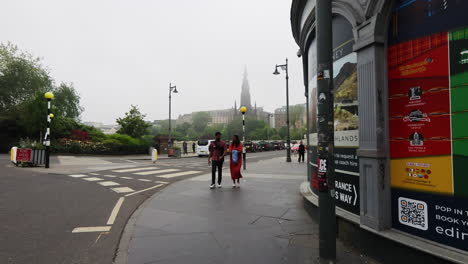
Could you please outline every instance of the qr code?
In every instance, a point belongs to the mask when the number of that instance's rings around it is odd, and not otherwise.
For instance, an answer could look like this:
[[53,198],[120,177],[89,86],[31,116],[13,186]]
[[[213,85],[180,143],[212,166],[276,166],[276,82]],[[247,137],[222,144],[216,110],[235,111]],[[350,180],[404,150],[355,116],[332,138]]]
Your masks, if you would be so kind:
[[423,230],[428,230],[428,208],[427,204],[423,201],[416,200],[408,198],[403,197],[398,198],[399,223],[415,228]]

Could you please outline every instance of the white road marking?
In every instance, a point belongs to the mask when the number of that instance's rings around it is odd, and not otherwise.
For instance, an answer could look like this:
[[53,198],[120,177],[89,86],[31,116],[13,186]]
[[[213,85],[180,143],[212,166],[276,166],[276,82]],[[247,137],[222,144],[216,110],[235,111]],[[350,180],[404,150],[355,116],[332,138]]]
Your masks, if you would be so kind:
[[120,187],[116,188],[110,188],[114,191],[118,193],[125,193],[134,192],[134,190],[128,187]]
[[163,184],[158,184],[158,185],[145,189],[138,191],[125,195],[126,197],[136,194],[146,191],[157,188],[161,186],[163,186]]
[[111,227],[109,226],[96,226],[94,227],[78,227],[73,229],[72,232],[72,233],[76,233],[93,232],[105,232],[110,231]]
[[95,173],[90,173],[88,174],[96,176],[100,175],[101,174]]
[[122,179],[134,179],[131,177],[119,177]]
[[160,181],[155,181],[155,183],[167,184],[170,182]]
[[117,177],[116,176],[112,175],[104,175],[102,176],[113,178]]
[[169,174],[159,176],[157,177],[166,178],[170,178],[183,176],[188,175],[199,173],[202,171],[184,171],[186,172],[181,172]]
[[130,163],[138,163],[140,162],[129,160],[123,160],[126,161]]
[[164,170],[158,170],[142,172],[135,173],[133,174],[140,175],[148,175],[164,173],[169,172],[179,171],[179,169],[166,169]]
[[123,204],[125,198],[124,197],[120,197],[117,202],[113,209],[109,218],[107,222],[107,225],[112,225],[114,223],[120,209],[122,204]]
[[102,182],[98,182],[100,185],[105,186],[115,186],[120,185],[119,183],[111,181],[106,181]]
[[76,174],[74,175],[68,175],[71,177],[76,178],[87,177],[87,175],[81,174]]
[[139,168],[126,169],[116,170],[112,171],[115,172],[122,173],[127,172],[132,172],[139,171],[150,170],[157,169],[157,167],[143,167]]
[[146,179],[137,179],[140,181],[146,182],[150,182],[152,180]]
[[104,180],[102,178],[92,177],[88,178],[83,178],[83,180],[90,181],[97,181]]

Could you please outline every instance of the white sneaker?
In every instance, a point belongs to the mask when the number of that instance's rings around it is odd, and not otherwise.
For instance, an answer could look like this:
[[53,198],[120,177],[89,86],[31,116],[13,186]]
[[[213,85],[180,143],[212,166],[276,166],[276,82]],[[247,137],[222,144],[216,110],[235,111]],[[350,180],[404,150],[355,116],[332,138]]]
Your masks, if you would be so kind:
[[220,184],[218,184],[217,187],[220,188],[223,186]]
[[211,186],[210,184],[210,189],[214,189],[215,187],[215,185],[213,183]]
[[236,183],[233,183],[232,188],[236,188],[237,187]]

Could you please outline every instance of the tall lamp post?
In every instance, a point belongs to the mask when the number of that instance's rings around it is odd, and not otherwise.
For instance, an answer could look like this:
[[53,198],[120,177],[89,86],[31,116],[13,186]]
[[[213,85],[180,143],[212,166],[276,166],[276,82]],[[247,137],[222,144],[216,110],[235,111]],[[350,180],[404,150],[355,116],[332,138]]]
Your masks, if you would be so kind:
[[172,93],[178,93],[178,92],[175,85],[173,87],[170,82],[169,87],[169,135],[168,142],[169,146],[167,147],[172,147],[172,139],[171,122],[171,103]]
[[288,64],[288,60],[286,57],[286,63],[282,65],[276,65],[275,70],[273,73],[274,75],[278,75],[281,73],[278,71],[278,67],[285,71],[286,75],[286,114],[287,134],[287,157],[286,162],[291,162],[291,156],[290,135],[290,131],[289,110],[289,85]]
[[242,114],[242,121],[243,127],[242,125],[243,133],[243,139],[242,143],[243,147],[243,170],[246,170],[246,149],[244,143],[245,145],[245,113],[247,112],[247,108],[244,106],[243,105],[240,109],[240,111]]
[[47,92],[43,95],[47,101],[47,126],[46,133],[44,138],[45,152],[45,168],[49,168],[50,162],[50,141],[51,137],[50,132],[50,127],[51,119],[54,115],[50,113],[51,104],[51,100],[54,98],[54,94],[51,92]]

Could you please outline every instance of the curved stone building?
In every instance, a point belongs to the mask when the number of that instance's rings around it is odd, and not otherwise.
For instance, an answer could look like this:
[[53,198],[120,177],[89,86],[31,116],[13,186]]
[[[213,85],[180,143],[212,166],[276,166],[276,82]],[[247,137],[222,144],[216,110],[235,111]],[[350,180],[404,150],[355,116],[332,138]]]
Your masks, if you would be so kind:
[[[414,248],[460,263],[468,263],[468,102],[468,20],[466,16],[468,1],[462,0],[332,0],[334,102],[335,114],[335,185],[336,211],[340,221],[355,223],[358,227]],[[317,71],[315,33],[316,29],[316,0],[293,0],[291,8],[291,26],[303,63],[305,89],[309,97],[310,158],[309,163],[311,174],[308,181],[302,184],[301,191],[312,203],[317,203],[317,175],[316,80]]]

